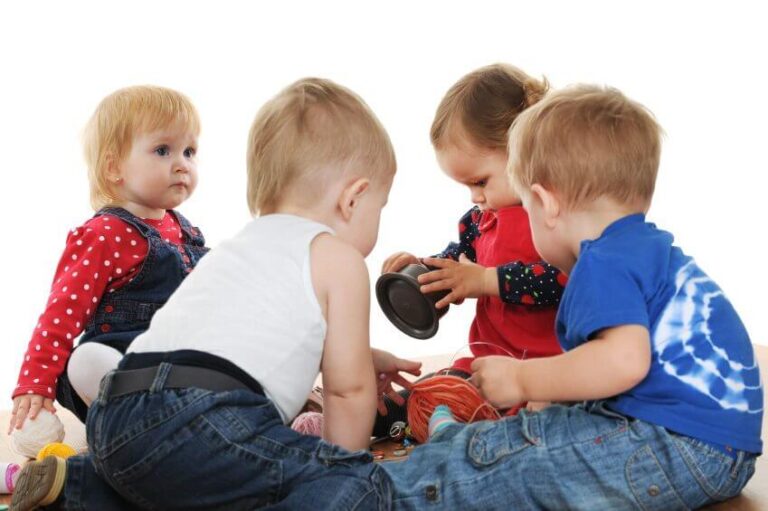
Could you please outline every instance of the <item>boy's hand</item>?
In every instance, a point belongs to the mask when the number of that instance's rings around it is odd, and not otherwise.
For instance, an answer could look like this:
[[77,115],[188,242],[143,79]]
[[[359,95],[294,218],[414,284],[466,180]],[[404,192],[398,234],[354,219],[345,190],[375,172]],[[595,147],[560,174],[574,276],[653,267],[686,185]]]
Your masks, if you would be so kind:
[[526,406],[526,410],[530,412],[537,412],[542,410],[552,405],[552,402],[548,401],[528,401]]
[[40,409],[43,408],[55,414],[56,410],[53,404],[53,400],[37,394],[28,394],[19,396],[13,399],[14,403],[9,425],[8,434],[10,435],[14,428],[21,429],[27,417],[31,420],[35,419],[39,413]]
[[460,303],[465,298],[475,298],[488,295],[498,295],[498,281],[496,267],[487,268],[472,262],[462,253],[457,262],[450,259],[436,258],[424,258],[424,264],[438,269],[422,275],[418,277],[422,293],[451,289],[450,293],[436,303],[436,308],[442,308],[452,303]]
[[411,383],[400,374],[400,370],[417,376],[421,374],[421,362],[407,360],[396,357],[390,353],[382,350],[372,349],[373,363],[377,378],[377,390],[378,400],[377,407],[380,415],[387,415],[387,410],[382,398],[385,394],[396,403],[401,406],[404,404],[404,400],[391,385],[394,383],[406,389],[411,389]]
[[510,408],[517,405],[525,400],[522,387],[517,376],[522,362],[513,358],[504,356],[489,356],[475,359],[471,364],[472,375],[470,380],[479,390],[482,396],[497,408]]
[[396,272],[408,265],[413,264],[419,264],[421,261],[415,256],[406,252],[397,252],[386,259],[382,266],[382,273]]

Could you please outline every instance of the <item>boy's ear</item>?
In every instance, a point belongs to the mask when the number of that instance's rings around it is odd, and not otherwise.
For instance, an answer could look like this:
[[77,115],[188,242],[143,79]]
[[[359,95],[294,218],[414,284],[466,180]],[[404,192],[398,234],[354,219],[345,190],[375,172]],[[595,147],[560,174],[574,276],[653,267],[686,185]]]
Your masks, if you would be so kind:
[[536,200],[540,203],[543,214],[543,218],[545,225],[551,228],[554,227],[562,209],[562,205],[558,197],[551,191],[539,184],[536,183],[531,186],[531,192],[534,196],[534,200]]
[[338,201],[338,206],[344,221],[349,221],[351,218],[361,198],[368,190],[370,186],[370,180],[367,178],[358,178],[344,187]]

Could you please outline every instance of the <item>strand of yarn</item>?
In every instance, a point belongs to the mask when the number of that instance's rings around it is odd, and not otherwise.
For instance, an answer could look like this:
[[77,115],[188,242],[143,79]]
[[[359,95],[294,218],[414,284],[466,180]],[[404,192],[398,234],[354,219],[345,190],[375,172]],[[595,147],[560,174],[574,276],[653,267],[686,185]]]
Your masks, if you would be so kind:
[[322,413],[312,411],[308,411],[301,414],[296,417],[291,425],[292,429],[302,434],[307,435],[322,437],[323,417]]
[[456,420],[465,423],[483,420],[498,420],[501,416],[493,406],[482,398],[477,389],[468,381],[455,376],[441,375],[436,375],[424,380],[414,383],[408,401],[408,421],[412,435],[418,442],[423,443],[427,441],[429,420],[435,408],[441,404],[448,406]]

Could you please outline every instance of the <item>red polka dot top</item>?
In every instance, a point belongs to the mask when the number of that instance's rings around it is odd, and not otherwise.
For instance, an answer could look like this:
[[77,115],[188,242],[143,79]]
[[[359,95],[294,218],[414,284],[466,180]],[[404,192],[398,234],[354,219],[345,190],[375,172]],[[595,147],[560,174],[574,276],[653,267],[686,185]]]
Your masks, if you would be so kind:
[[[26,351],[13,397],[24,394],[37,394],[55,400],[57,377],[63,373],[75,339],[81,334],[103,295],[118,289],[132,280],[133,276],[138,273],[148,251],[149,243],[132,226],[116,216],[107,214],[90,219],[83,225],[70,232],[56,271],[47,305],[40,317]],[[147,224],[155,228],[166,241],[178,246],[182,244],[183,230],[173,214],[167,212],[161,220],[141,219]]]

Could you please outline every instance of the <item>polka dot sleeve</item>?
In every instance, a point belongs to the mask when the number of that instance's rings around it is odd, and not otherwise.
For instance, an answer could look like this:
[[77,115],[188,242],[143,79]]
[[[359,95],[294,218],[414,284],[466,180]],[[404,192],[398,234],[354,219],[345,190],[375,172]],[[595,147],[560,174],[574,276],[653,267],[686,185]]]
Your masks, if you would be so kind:
[[144,260],[148,247],[146,240],[129,225],[118,218],[109,214],[91,219],[82,226],[70,232],[67,239],[66,246],[58,265],[47,304],[34,331],[23,360],[17,385],[13,393],[13,397],[23,394],[37,394],[54,399],[58,376],[63,373],[75,339],[80,335],[104,294],[128,282]]
[[558,269],[544,261],[527,264],[520,262],[508,263],[497,268],[500,297],[505,303],[525,305],[544,306],[551,306],[558,305],[562,296],[568,277]]

